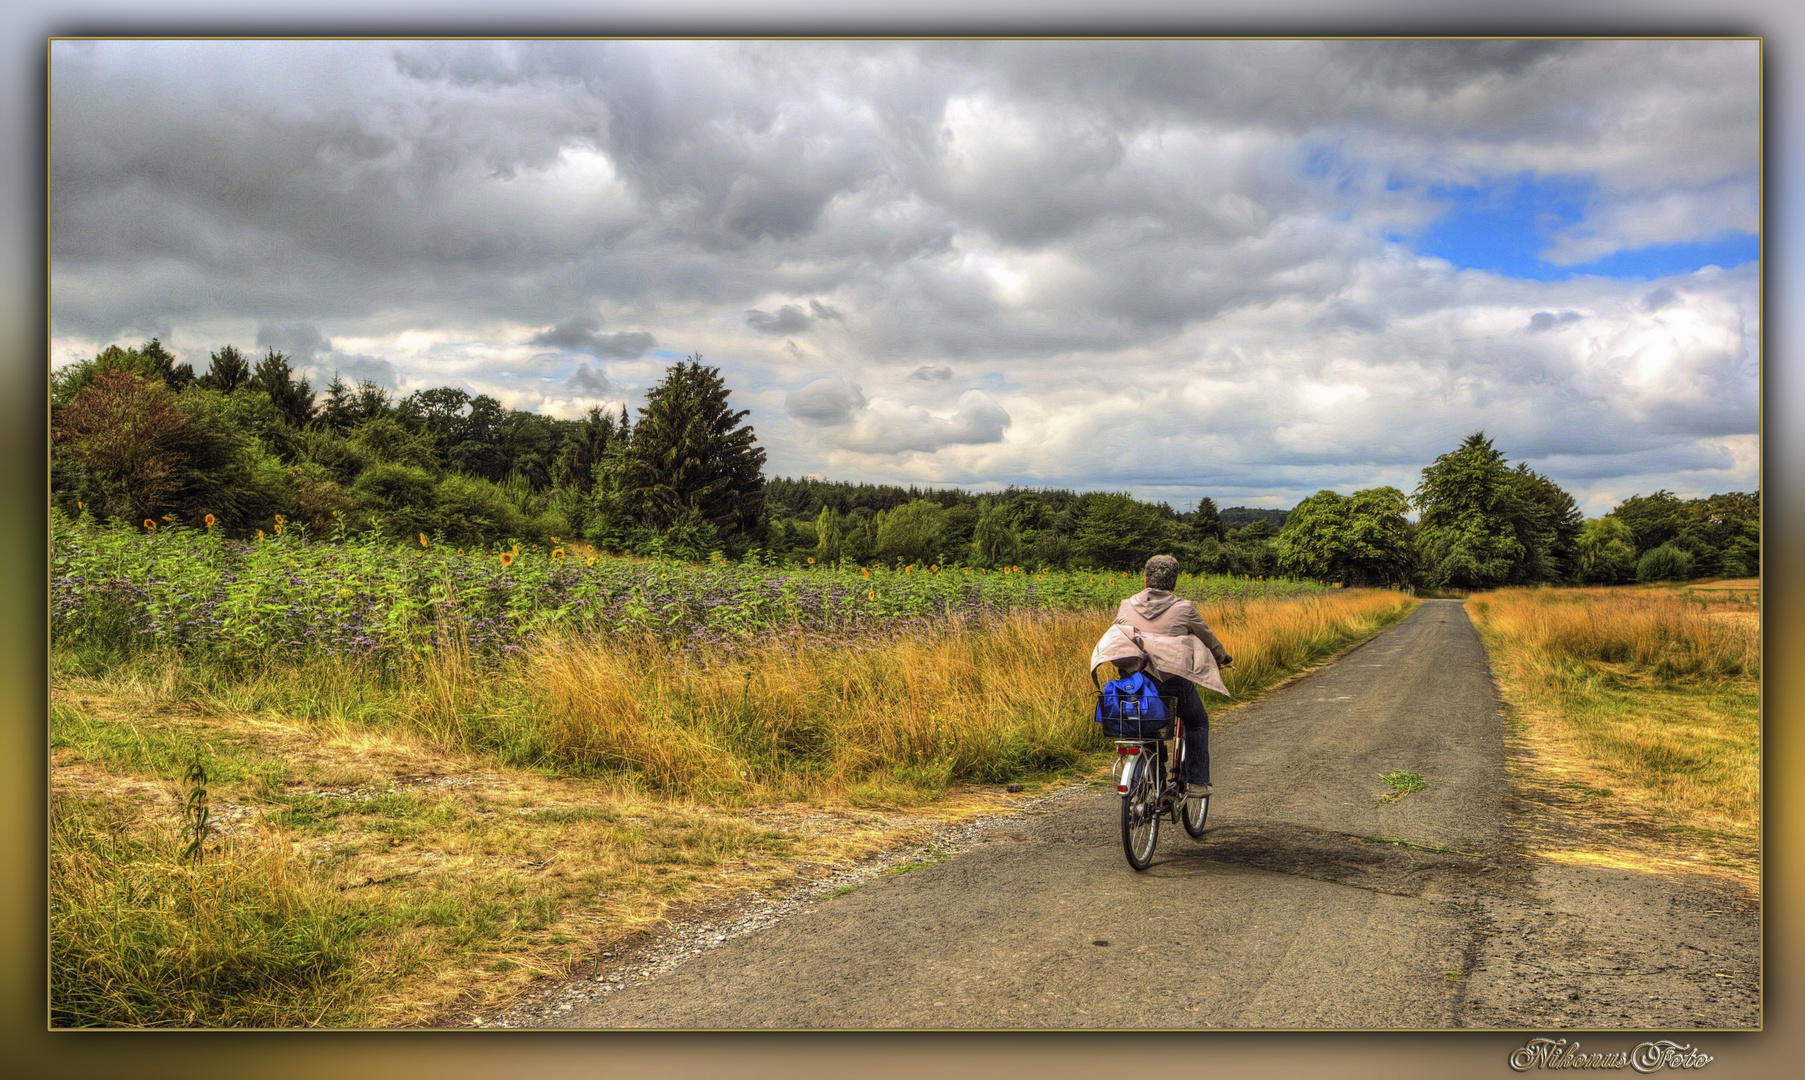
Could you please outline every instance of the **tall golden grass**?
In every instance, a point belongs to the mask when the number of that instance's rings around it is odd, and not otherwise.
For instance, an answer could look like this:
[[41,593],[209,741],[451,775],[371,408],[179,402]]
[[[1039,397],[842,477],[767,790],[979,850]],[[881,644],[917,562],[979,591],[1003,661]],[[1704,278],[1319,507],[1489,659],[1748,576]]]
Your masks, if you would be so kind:
[[[587,637],[543,640],[498,668],[473,663],[457,649],[443,649],[416,669],[384,674],[344,660],[225,673],[165,656],[162,667],[110,676],[121,692],[184,698],[226,713],[270,712],[309,719],[343,735],[376,729],[507,763],[587,776],[612,776],[670,796],[714,803],[847,795],[862,803],[929,799],[955,781],[994,781],[1071,767],[1104,743],[1091,719],[1088,656],[1110,617],[1107,613],[1019,613],[1000,620],[842,645],[807,639],[725,655],[672,651],[652,641]],[[1252,696],[1376,632],[1412,611],[1419,602],[1396,591],[1348,590],[1296,599],[1255,600],[1204,607],[1203,613],[1236,660],[1224,681],[1238,700]]]
[[1651,802],[1658,812],[1698,825],[1752,837],[1759,815],[1759,710],[1760,640],[1755,601],[1746,594],[1655,588],[1619,589],[1510,589],[1475,597],[1467,605],[1486,640],[1506,691],[1555,744],[1569,745],[1615,782]]
[[[1020,614],[980,629],[964,627],[857,648],[814,645],[766,649],[725,659],[671,654],[655,645],[568,640],[531,652],[512,673],[523,693],[532,695],[550,756],[591,768],[630,770],[658,789],[707,798],[745,796],[758,792],[798,794],[798,787],[836,787],[869,797],[908,789],[930,794],[955,781],[992,781],[1070,766],[1104,742],[1091,719],[1087,657],[1108,616],[1060,613],[1037,616]],[[1408,614],[1417,602],[1398,593],[1353,590],[1316,599],[1252,601],[1203,611],[1237,661],[1226,682],[1237,697],[1255,694]]]
[[1535,589],[1498,591],[1468,604],[1501,641],[1518,644],[1552,657],[1561,657],[1591,665],[1615,665],[1660,679],[1760,677],[1758,622],[1752,609],[1742,600],[1714,600],[1701,594],[1637,589]]

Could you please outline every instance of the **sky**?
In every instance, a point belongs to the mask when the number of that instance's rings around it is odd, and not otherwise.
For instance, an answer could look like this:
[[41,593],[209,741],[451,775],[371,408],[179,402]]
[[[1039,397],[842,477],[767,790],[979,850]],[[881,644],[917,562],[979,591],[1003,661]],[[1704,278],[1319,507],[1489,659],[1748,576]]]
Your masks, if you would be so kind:
[[1174,503],[1287,507],[1320,489],[1414,488],[1422,468],[1474,430],[1566,487],[1590,515],[1633,493],[1752,490],[1758,485],[1760,58],[1754,41],[1011,41],[63,42],[52,45],[50,75],[51,354],[58,366],[155,335],[200,369],[219,346],[282,350],[321,387],[334,371],[405,392],[450,384],[557,417],[639,404],[667,365],[692,353],[720,368],[768,454],[768,474],[992,489],[1010,484],[1117,490]]

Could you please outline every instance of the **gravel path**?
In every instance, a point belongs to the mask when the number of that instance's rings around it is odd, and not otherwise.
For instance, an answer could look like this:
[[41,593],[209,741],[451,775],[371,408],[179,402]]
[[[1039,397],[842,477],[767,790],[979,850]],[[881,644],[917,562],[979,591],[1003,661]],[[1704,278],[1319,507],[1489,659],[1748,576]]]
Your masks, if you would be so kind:
[[[1434,601],[1330,666],[1237,713],[1212,742],[1217,795],[1201,842],[1168,823],[1151,869],[1135,874],[1121,854],[1114,792],[1074,787],[1035,801],[1019,812],[945,831],[932,842],[817,881],[789,895],[683,921],[666,935],[599,960],[594,975],[557,986],[486,1024],[541,1027],[772,1028],[1156,1028],[1753,1027],[1759,1023],[1759,910],[1754,898],[1715,879],[1557,865],[1525,857],[1509,820],[1516,807],[1505,777],[1502,716],[1483,650],[1459,602]],[[1389,803],[1382,773],[1420,773],[1428,786]],[[923,863],[906,874],[882,873],[904,863]]]

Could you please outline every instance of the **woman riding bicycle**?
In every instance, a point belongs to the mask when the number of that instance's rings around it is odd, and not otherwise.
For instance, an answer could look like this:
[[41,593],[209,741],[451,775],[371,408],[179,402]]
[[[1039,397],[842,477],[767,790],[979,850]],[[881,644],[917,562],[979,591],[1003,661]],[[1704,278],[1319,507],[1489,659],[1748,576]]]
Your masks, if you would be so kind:
[[1183,723],[1185,747],[1184,762],[1185,776],[1178,778],[1185,786],[1189,797],[1206,796],[1211,793],[1208,741],[1208,715],[1194,682],[1216,683],[1220,690],[1217,668],[1229,665],[1233,660],[1190,601],[1177,597],[1171,590],[1175,587],[1180,565],[1171,555],[1155,555],[1145,563],[1143,591],[1120,602],[1115,624],[1148,635],[1176,638],[1188,635],[1197,638],[1208,651],[1212,663],[1197,655],[1185,672],[1167,671],[1168,678],[1157,681],[1159,695],[1176,699],[1178,715]]

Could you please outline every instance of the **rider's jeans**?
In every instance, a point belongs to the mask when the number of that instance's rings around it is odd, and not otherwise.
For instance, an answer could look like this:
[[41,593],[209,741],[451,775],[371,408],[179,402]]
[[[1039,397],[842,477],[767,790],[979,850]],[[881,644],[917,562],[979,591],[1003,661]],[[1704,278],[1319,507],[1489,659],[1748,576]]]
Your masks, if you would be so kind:
[[1185,731],[1185,762],[1187,775],[1181,778],[1188,784],[1208,784],[1210,775],[1208,724],[1208,715],[1195,685],[1179,676],[1157,683],[1161,696],[1175,696],[1179,716],[1183,722]]

